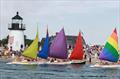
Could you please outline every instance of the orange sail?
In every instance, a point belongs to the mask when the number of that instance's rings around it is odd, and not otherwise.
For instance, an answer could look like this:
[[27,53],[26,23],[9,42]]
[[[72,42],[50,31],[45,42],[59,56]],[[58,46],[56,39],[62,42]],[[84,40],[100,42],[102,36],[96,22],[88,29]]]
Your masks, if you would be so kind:
[[79,34],[77,38],[75,47],[72,52],[69,59],[72,60],[82,60],[83,58],[84,53],[83,48],[82,37],[80,31]]

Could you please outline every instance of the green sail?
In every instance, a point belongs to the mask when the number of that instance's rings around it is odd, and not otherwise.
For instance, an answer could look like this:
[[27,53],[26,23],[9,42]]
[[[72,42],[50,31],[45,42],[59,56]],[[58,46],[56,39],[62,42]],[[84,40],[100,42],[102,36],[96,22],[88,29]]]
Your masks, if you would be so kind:
[[39,40],[38,34],[38,30],[36,36],[36,37],[32,43],[22,54],[23,56],[28,57],[34,59],[38,58],[37,57],[38,47],[38,38]]

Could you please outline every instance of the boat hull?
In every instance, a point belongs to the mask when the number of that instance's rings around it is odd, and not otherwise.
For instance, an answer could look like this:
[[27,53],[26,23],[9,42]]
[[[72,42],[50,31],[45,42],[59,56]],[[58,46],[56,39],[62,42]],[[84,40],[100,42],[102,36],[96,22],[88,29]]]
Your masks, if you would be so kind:
[[12,64],[25,65],[34,65],[41,64],[45,64],[47,62],[42,63],[44,62],[9,62],[5,64]]
[[34,64],[39,65],[45,64],[52,65],[67,65],[72,63],[69,62],[10,62],[5,64],[13,64],[26,65],[36,65]]
[[102,68],[120,68],[120,65],[104,65],[94,64],[96,65],[92,65],[89,67],[93,67]]
[[47,64],[54,65],[69,65],[71,63],[69,62],[47,62]]
[[10,62],[6,64],[15,64],[28,65],[36,65],[34,64],[38,65],[42,64],[55,65],[64,65],[77,64],[85,64],[86,61],[74,61],[62,62],[26,62],[28,61],[24,62],[20,62],[14,61],[15,62]]
[[86,62],[86,60],[73,60],[72,59],[71,64],[85,64]]

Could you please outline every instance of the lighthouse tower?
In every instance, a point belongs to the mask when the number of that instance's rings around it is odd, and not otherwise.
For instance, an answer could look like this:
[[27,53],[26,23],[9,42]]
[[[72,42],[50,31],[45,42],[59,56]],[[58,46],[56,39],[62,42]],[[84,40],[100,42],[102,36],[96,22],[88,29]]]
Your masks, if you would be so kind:
[[10,50],[17,51],[23,50],[25,46],[25,41],[24,43],[25,39],[24,41],[24,35],[25,25],[23,23],[23,18],[19,16],[19,14],[17,11],[16,16],[12,17],[12,22],[13,23],[9,24],[8,28],[9,32],[8,41],[8,47]]

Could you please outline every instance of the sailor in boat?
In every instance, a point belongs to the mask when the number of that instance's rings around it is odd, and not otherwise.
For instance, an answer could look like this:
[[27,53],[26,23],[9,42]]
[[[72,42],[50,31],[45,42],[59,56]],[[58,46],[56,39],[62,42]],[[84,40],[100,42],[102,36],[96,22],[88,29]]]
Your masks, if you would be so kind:
[[36,61],[42,63],[48,62],[49,60],[49,58],[45,59],[39,57],[38,56]]
[[9,55],[10,55],[10,51],[9,51],[8,47],[6,47],[4,53],[5,58],[8,59]]
[[11,55],[13,62],[27,62],[32,61],[30,59],[21,55],[22,52],[18,51],[12,51]]
[[60,62],[60,60],[56,58],[52,58],[52,56],[49,60],[50,63],[55,62]]

